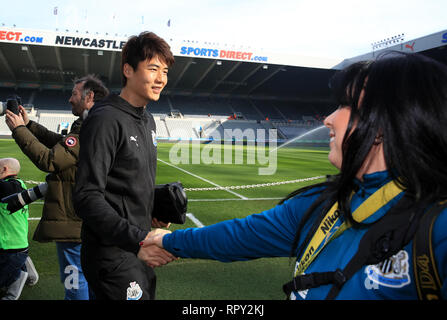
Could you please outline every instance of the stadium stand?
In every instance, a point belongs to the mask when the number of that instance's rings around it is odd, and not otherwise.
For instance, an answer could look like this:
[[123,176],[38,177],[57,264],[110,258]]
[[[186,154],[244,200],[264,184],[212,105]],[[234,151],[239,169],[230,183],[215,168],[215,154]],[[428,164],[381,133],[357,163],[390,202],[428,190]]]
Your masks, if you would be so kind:
[[[236,135],[246,140],[251,138],[258,139],[269,139],[269,129],[277,129],[277,138],[282,139],[292,139],[323,123],[312,116],[316,112],[310,104],[306,109],[305,104],[291,101],[277,101],[257,99],[201,96],[173,95],[162,95],[159,101],[150,104],[149,109],[153,115],[157,126],[157,138],[162,139],[181,140],[200,139],[234,139]],[[76,118],[72,115],[68,100],[71,93],[67,90],[51,90],[0,88],[0,93],[4,101],[10,95],[15,94],[21,97],[31,119],[40,123],[52,131],[59,132],[64,128],[70,127]],[[4,122],[0,120],[0,135],[10,135],[9,129]],[[175,116],[177,110],[181,116]],[[300,115],[297,110],[304,113]]]
[[219,137],[224,137],[224,133],[223,128],[220,121],[208,120],[203,120],[203,119],[199,121],[199,123],[202,128],[202,137],[200,138]]
[[62,127],[66,127],[71,126],[71,124],[78,118],[70,113],[72,112],[62,113],[61,111],[60,113],[46,112],[40,112],[39,115],[39,120],[38,122],[47,128],[52,131],[59,132],[61,132]]
[[193,138],[195,139],[199,138],[199,136],[193,125],[193,120],[189,119],[181,119],[165,117],[165,121],[166,125],[169,132],[170,138],[189,139]]
[[[403,43],[344,60],[316,58],[309,59],[296,55],[287,55],[250,48],[234,49],[239,52],[233,58],[223,59],[221,55],[229,50],[216,43],[217,55],[197,56],[196,51],[209,45],[196,42],[186,44],[192,51],[186,49],[184,41],[172,46],[176,61],[169,71],[169,81],[158,102],[149,104],[149,109],[156,120],[158,137],[165,139],[207,139],[211,137],[225,137],[225,129],[247,131],[277,129],[279,140],[292,140],[307,132],[314,132],[309,137],[329,141],[323,130],[311,131],[321,126],[325,116],[331,113],[334,108],[327,82],[337,70],[352,62],[371,58],[387,50],[407,51],[411,48],[446,64],[447,30],[443,30],[408,42],[410,47]],[[63,126],[71,125],[74,119],[68,102],[74,78],[90,73],[98,74],[113,93],[119,92],[121,85],[120,65],[117,61],[118,47],[101,50],[81,44],[71,46],[56,39],[73,39],[67,35],[57,31],[28,30],[4,27],[5,32],[22,35],[21,39],[0,38],[0,101],[5,101],[9,95],[16,94],[22,98],[22,102],[32,118],[54,131],[60,131]],[[0,117],[0,135],[9,136],[10,131]],[[255,59],[248,60],[241,53],[247,49]],[[24,44],[23,39],[41,39],[34,43]],[[101,36],[87,35],[98,43]],[[127,40],[117,37],[112,42],[117,43]]]
[[254,104],[254,108],[259,110],[259,112],[263,115],[265,119],[274,120],[285,120],[283,115],[281,113],[275,106],[275,102],[271,101],[261,100],[256,100],[252,102]]
[[161,95],[159,101],[151,103],[151,105],[149,105],[149,111],[155,116],[166,116],[171,110],[170,102],[167,96],[165,95]]
[[214,100],[208,97],[192,96],[187,96],[173,95],[171,99],[173,107],[178,110],[186,117],[201,115],[206,115],[210,114],[214,115],[227,116],[233,113],[233,111],[229,105],[217,100],[218,99]]
[[[255,48],[234,48],[235,57],[222,59],[220,55],[202,57],[181,53],[172,45],[176,63],[169,69],[169,81],[159,100],[149,104],[148,109],[153,114],[157,127],[157,136],[161,139],[225,139],[234,132],[241,132],[242,139],[246,139],[249,132],[254,132],[255,139],[269,139],[269,129],[278,129],[278,139],[289,139],[305,130],[309,130],[322,124],[322,118],[315,118],[317,114],[325,115],[321,110],[329,100],[327,81],[335,71],[333,67],[340,60],[285,58],[280,54],[261,51]],[[61,132],[62,128],[71,126],[74,120],[68,100],[71,94],[73,79],[91,73],[98,75],[113,93],[119,93],[121,86],[121,76],[118,46],[100,50],[83,44],[68,46],[59,39],[71,40],[72,36],[56,31],[20,30],[23,37],[32,31],[34,38],[41,35],[42,42],[25,44],[19,39],[14,40],[0,39],[0,63],[5,68],[0,68],[0,101],[5,101],[10,94],[18,94],[31,117],[52,131]],[[0,117],[0,135],[8,137],[11,133]],[[243,58],[241,50],[249,50],[251,59]],[[88,38],[97,38],[95,43],[99,43],[101,36],[89,34]],[[224,54],[229,49],[221,47],[214,50]],[[117,44],[127,39],[113,39]],[[187,46],[201,46],[195,43]]]
[[33,98],[35,94],[36,90],[34,89],[30,89],[22,88],[18,89],[12,88],[4,88],[0,87],[0,101],[6,101],[7,97],[11,95],[15,95],[19,96],[22,100],[23,105],[24,104],[32,104],[33,102]]
[[42,110],[66,110],[72,107],[68,104],[68,100],[71,94],[71,91],[52,90],[48,90],[38,91],[36,90],[33,104],[38,107]]
[[248,99],[234,98],[235,99],[230,99],[229,102],[232,106],[235,111],[238,112],[242,113],[245,119],[260,120],[266,119],[265,118],[261,112],[257,109],[255,107]]
[[0,119],[0,135],[10,135],[10,131],[4,120],[5,119]]
[[154,119],[156,124],[157,136],[161,138],[169,138],[170,135],[169,134],[166,124],[165,119],[157,116],[154,116]]
[[268,131],[259,121],[253,120],[226,120],[221,123],[224,130],[224,139],[230,139],[235,138],[240,140],[247,139],[247,140],[268,139],[269,137]]

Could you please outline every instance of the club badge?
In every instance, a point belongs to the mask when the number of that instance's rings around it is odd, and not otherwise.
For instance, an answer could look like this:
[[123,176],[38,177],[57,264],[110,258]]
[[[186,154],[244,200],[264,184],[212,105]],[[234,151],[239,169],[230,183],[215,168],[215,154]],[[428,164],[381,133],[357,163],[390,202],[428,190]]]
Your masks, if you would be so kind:
[[127,288],[127,300],[139,300],[142,296],[143,293],[139,285],[136,281],[130,283],[130,287]]
[[365,268],[365,272],[367,275],[367,279],[375,284],[393,288],[400,288],[407,285],[411,283],[411,279],[409,273],[410,268],[408,254],[405,250],[401,250],[395,255],[389,258],[378,264],[374,265],[370,265]]

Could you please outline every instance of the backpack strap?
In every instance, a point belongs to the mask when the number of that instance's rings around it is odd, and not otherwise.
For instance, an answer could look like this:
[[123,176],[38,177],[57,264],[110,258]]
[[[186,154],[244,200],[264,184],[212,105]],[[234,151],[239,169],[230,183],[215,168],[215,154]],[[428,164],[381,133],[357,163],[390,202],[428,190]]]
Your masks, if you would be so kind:
[[333,299],[337,296],[345,282],[349,280],[356,272],[365,265],[376,264],[390,257],[398,252],[412,239],[418,225],[419,218],[424,212],[424,210],[416,210],[412,213],[408,212],[408,205],[411,201],[409,195],[404,195],[392,209],[382,218],[370,226],[368,230],[360,241],[358,249],[354,255],[343,270],[338,269],[332,272],[312,273],[303,275],[299,275],[289,282],[284,285],[283,289],[288,297],[292,290],[299,291],[316,287],[328,284],[333,284],[326,298],[327,300]]
[[283,290],[287,297],[289,297],[292,291],[300,291],[325,285],[332,284],[341,287],[347,279],[341,270],[337,269],[336,271],[332,272],[314,272],[309,274],[305,274],[297,276],[291,281],[283,285]]
[[[416,230],[420,216],[423,214],[424,210],[419,210],[419,214],[411,213],[401,208],[407,208],[409,196],[405,195],[385,216],[370,227],[360,241],[358,249],[355,254],[345,267],[342,272],[347,281],[359,270],[366,265],[374,265],[396,254],[410,242]],[[325,300],[330,300],[335,299],[343,286],[338,285],[333,285]]]
[[447,207],[447,203],[445,200],[444,202],[433,206],[422,218],[420,224],[413,241],[413,268],[418,296],[419,300],[441,300],[442,298],[441,292],[442,284],[438,273],[432,245],[432,233],[434,224],[439,214]]

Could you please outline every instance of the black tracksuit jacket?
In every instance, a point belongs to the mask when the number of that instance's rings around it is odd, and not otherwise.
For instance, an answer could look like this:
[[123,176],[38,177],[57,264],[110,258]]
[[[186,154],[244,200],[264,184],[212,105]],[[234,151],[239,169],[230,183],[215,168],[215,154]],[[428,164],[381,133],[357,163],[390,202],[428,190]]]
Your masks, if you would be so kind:
[[139,249],[139,242],[143,240],[151,228],[157,156],[155,137],[155,122],[151,114],[144,108],[136,108],[132,106],[118,95],[109,95],[107,98],[95,104],[83,124],[80,135],[80,153],[73,197],[73,201],[76,214],[83,220],[82,235],[83,244],[98,246],[114,246],[136,254]]

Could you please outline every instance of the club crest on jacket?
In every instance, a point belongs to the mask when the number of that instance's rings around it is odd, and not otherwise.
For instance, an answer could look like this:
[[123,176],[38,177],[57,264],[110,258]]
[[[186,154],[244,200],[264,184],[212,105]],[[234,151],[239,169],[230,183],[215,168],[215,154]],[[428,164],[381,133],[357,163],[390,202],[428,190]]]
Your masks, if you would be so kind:
[[129,283],[130,287],[127,288],[127,300],[139,300],[142,296],[143,293],[139,285],[136,281]]
[[399,288],[407,285],[411,283],[411,279],[409,275],[409,261],[408,254],[405,250],[401,250],[395,255],[375,265],[370,265],[365,268],[365,272],[367,275],[368,279],[372,281],[377,284],[388,287],[395,288]]

